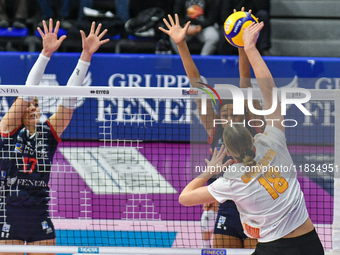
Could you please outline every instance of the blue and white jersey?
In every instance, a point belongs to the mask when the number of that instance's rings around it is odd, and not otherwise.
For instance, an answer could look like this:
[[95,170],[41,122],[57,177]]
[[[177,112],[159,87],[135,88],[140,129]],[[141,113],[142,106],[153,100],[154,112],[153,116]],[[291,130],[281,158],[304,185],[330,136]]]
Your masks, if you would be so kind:
[[58,136],[48,121],[37,126],[36,133],[31,136],[23,124],[15,130],[9,133],[1,133],[0,150],[1,155],[0,160],[2,187],[5,192],[6,199],[5,203],[17,206],[28,206],[41,204],[45,204],[49,201],[48,186],[53,158],[58,144],[61,140]]

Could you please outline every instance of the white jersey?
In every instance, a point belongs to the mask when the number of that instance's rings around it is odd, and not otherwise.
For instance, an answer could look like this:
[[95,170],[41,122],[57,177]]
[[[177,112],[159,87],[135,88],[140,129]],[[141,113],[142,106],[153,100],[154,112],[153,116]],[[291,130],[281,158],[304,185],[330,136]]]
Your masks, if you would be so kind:
[[285,135],[280,129],[267,125],[264,134],[258,134],[254,137],[255,141],[256,155],[255,160],[258,164],[250,171],[241,163],[233,164],[224,174],[207,188],[214,198],[221,203],[227,200],[233,200],[236,204],[239,211],[245,234],[250,237],[256,238],[261,242],[267,242],[276,240],[288,234],[300,226],[308,219],[308,215],[303,194],[298,181],[295,167],[287,147]]

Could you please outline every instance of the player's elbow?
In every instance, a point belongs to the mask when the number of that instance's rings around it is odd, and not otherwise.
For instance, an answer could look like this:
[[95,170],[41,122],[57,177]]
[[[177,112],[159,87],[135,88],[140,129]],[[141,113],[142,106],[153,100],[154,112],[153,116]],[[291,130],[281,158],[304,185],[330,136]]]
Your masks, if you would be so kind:
[[179,197],[179,203],[184,206],[190,206],[193,205],[189,202],[191,202],[191,199],[189,198],[190,197],[182,193]]

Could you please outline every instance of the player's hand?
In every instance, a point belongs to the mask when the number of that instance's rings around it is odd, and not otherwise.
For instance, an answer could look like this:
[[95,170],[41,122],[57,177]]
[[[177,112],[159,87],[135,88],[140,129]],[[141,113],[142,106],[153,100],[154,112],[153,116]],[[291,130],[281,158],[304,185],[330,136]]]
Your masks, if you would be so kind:
[[42,31],[40,27],[36,28],[41,36],[43,43],[43,48],[42,53],[44,56],[51,57],[52,53],[58,49],[63,41],[66,37],[65,35],[61,36],[58,40],[57,34],[60,26],[60,22],[58,20],[57,22],[53,32],[53,20],[49,18],[49,26],[47,27],[45,20],[42,21],[44,32]]
[[168,16],[170,23],[164,18],[163,21],[166,26],[169,30],[167,30],[161,27],[158,29],[170,36],[173,41],[177,44],[183,41],[185,41],[186,36],[190,23],[190,21],[188,21],[184,27],[183,29],[180,25],[179,18],[177,14],[175,14],[175,23],[171,15],[169,14]]
[[[240,11],[244,11],[243,12],[245,11],[245,7],[242,7]],[[249,12],[251,15],[252,11],[250,8],[248,12]],[[233,9],[234,14],[236,12],[238,11],[235,9]]]
[[243,34],[244,49],[246,50],[256,46],[257,41],[259,33],[263,27],[264,25],[264,23],[263,22],[257,23],[254,22],[246,28],[244,29]]
[[[244,52],[244,48],[238,48],[238,51],[242,53],[241,54]],[[245,11],[245,7],[242,7],[240,11],[244,11],[243,12]],[[248,11],[251,15],[252,11],[250,8]],[[233,11],[234,13],[238,11],[236,9],[235,8]]]
[[224,170],[230,165],[234,163],[234,161],[233,159],[229,159],[228,161],[223,164],[223,161],[225,157],[227,154],[227,149],[226,151],[224,145],[222,145],[219,151],[215,147],[213,155],[210,161],[207,159],[205,159],[207,166],[208,171],[213,175],[221,173]]
[[106,39],[102,40],[103,36],[107,33],[107,29],[103,30],[100,34],[100,32],[102,25],[102,23],[98,24],[97,29],[95,22],[92,22],[92,23],[89,35],[86,37],[84,30],[80,30],[80,32],[82,39],[82,45],[83,49],[82,54],[80,59],[88,62],[90,61],[93,54],[94,53],[98,50],[100,46],[108,42],[109,40],[110,39]]

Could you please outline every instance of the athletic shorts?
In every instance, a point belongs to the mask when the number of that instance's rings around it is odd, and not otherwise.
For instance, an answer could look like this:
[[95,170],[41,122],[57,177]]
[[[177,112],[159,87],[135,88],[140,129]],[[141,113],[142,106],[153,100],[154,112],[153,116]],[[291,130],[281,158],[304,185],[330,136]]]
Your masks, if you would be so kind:
[[298,237],[292,238],[282,238],[275,241],[264,243],[258,243],[255,252],[251,255],[288,255],[286,254],[293,255],[324,255],[324,250],[320,240],[315,230],[314,230],[304,235]]
[[239,213],[234,202],[229,200],[224,203],[228,203],[224,206],[222,213],[219,209],[215,223],[214,234],[219,234],[233,236],[239,238],[243,240],[247,238],[247,237],[244,233],[244,232],[240,219]]
[[6,215],[5,224],[1,217],[0,222],[0,240],[19,240],[28,242],[32,242],[46,240],[55,238],[55,230],[52,222],[49,215],[48,210],[48,206],[44,205],[33,206],[25,207],[26,206],[20,207],[10,205],[6,205],[6,209],[5,213]]

